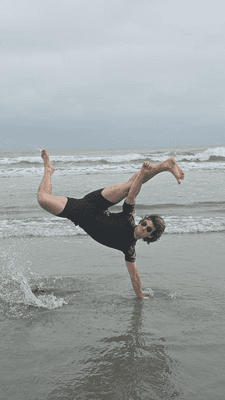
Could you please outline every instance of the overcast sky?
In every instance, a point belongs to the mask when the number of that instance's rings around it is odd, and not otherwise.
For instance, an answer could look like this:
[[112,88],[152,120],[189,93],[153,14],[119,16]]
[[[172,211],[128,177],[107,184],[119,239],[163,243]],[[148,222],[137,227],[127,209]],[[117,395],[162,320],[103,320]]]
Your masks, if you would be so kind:
[[198,145],[225,145],[225,4],[223,0],[40,0],[0,0],[1,59],[0,66],[0,137],[2,149],[47,147],[56,148],[91,148]]

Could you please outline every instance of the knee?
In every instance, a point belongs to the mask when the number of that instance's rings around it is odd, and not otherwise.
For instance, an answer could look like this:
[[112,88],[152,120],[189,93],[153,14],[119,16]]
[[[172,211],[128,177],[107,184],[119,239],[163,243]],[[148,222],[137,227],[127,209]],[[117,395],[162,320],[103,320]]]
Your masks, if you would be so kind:
[[46,199],[44,194],[42,193],[38,193],[37,198],[39,205],[42,207],[46,205]]
[[52,204],[47,194],[43,193],[39,193],[37,197],[38,202],[39,204],[44,210],[54,214],[54,212],[52,210]]

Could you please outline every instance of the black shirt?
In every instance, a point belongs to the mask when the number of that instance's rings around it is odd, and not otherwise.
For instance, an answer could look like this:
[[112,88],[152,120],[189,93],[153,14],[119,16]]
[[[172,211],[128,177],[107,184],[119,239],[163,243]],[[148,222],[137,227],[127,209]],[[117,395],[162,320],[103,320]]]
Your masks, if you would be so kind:
[[105,211],[99,210],[95,205],[91,204],[85,205],[85,209],[80,215],[79,221],[78,225],[89,235],[96,241],[108,247],[122,251],[125,256],[125,260],[129,262],[135,262],[135,246],[137,241],[134,237],[135,222],[132,213],[134,213],[134,205],[130,205],[124,202],[123,207],[123,211],[118,213],[112,213],[107,210]]

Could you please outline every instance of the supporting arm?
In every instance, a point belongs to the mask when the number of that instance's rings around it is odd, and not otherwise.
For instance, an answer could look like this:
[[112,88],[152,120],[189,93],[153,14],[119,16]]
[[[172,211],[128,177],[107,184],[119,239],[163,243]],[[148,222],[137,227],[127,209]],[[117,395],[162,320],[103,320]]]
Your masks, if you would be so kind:
[[133,263],[126,261],[126,264],[130,275],[134,290],[135,290],[137,297],[139,297],[141,299],[146,299],[149,297],[144,297],[143,292],[141,288],[141,276],[137,269],[137,267],[136,262]]

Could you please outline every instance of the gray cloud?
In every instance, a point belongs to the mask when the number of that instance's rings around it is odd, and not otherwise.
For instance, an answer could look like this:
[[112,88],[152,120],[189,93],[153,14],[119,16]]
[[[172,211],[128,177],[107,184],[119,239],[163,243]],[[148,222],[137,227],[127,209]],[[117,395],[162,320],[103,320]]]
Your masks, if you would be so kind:
[[[96,144],[96,134],[100,143],[112,145],[111,135],[114,135],[115,146],[122,146],[121,137],[126,138],[129,128],[132,143],[136,146],[139,138],[140,143],[145,143],[150,133],[158,132],[158,145],[173,145],[183,132],[183,144],[196,143],[204,137],[203,132],[210,134],[218,141],[215,130],[219,129],[220,135],[224,120],[224,108],[225,104],[224,87],[225,80],[224,75],[225,53],[224,2],[218,0],[213,2],[200,0],[185,2],[178,0],[138,1],[122,1],[106,2],[102,0],[67,1],[63,4],[57,0],[40,1],[30,1],[3,0],[0,7],[1,45],[0,85],[2,89],[0,96],[2,135],[9,137],[27,131],[26,135],[33,143],[37,143],[36,132],[41,128],[50,141],[54,131],[60,145],[60,131],[75,141],[74,145],[90,143],[91,133]],[[164,136],[170,130],[171,141]],[[73,136],[75,132],[83,132],[80,136]]]

